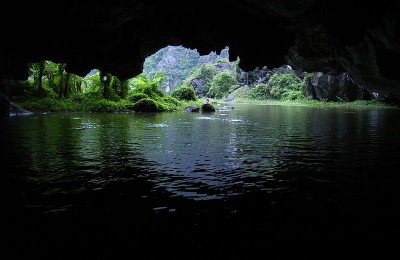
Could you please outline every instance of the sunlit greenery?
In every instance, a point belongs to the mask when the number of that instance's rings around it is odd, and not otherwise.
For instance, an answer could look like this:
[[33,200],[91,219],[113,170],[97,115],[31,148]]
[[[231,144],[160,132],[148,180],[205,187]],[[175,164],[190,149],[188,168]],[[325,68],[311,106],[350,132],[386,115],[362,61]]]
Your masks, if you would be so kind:
[[237,82],[236,77],[235,78],[231,71],[225,71],[218,73],[213,79],[211,86],[207,94],[209,97],[218,98],[222,98],[228,95],[233,89]]
[[[68,72],[66,64],[45,61],[29,64],[29,77],[24,81],[13,81],[13,85],[9,93],[13,101],[22,108],[32,111],[55,112],[83,111],[92,112],[155,112],[184,110],[188,106],[194,105],[201,106],[207,97],[213,100],[213,105],[218,106],[230,93],[234,98],[234,103],[277,104],[317,106],[358,107],[395,107],[379,101],[366,101],[344,102],[332,102],[307,100],[304,74],[296,74],[292,69],[280,70],[273,70],[272,74],[264,79],[255,81],[259,84],[246,86],[240,79],[239,57],[233,62],[229,62],[229,47],[224,48],[219,56],[214,52],[201,56],[197,51],[175,46],[161,50],[147,59],[144,65],[146,71],[127,80],[122,81],[115,76],[97,69],[91,70],[86,76],[82,77]],[[172,81],[182,83],[179,87],[167,90],[162,87],[169,86]],[[159,68],[168,68],[170,72],[158,71]]]
[[220,53],[219,55],[215,52],[211,52],[207,55],[200,55],[196,49],[191,49],[180,46],[166,46],[155,53],[147,57],[143,65],[143,73],[147,78],[152,79],[155,74],[161,71],[165,72],[166,80],[161,83],[160,88],[167,93],[174,90],[184,84],[185,80],[191,77],[202,65],[209,64],[229,62],[229,47],[225,47]]
[[305,90],[304,81],[298,77],[293,73],[279,73],[273,74],[266,84],[260,84],[251,89],[247,94],[247,98],[254,99],[264,100],[265,99],[290,100],[302,99],[306,98],[306,94]]
[[330,107],[353,108],[374,108],[395,109],[399,109],[399,106],[389,104],[375,100],[360,100],[349,102],[332,102],[313,100],[302,99],[300,100],[275,100],[271,99],[267,100],[257,100],[246,98],[235,98],[232,104],[244,104],[267,105],[277,105],[300,106],[324,107],[326,108]]
[[42,98],[68,98],[72,95],[83,91],[82,87],[82,83],[83,79],[73,74],[69,73],[65,70],[66,64],[60,64],[54,63],[50,61],[41,61],[38,63],[34,63],[30,64],[29,69],[29,76],[25,83],[26,88],[25,91],[25,98],[35,97]]
[[198,105],[195,96],[186,100],[191,102],[184,102],[164,93],[159,87],[161,83],[166,79],[163,72],[156,73],[151,80],[147,78],[142,74],[123,82],[116,77],[108,73],[104,73],[99,70],[92,70],[89,74],[82,78],[70,73],[66,72],[64,64],[58,64],[48,61],[44,61],[39,63],[30,64],[30,74],[27,80],[19,84],[25,89],[19,96],[17,102],[22,108],[32,111],[55,112],[60,111],[64,112],[75,111],[106,112],[119,112],[136,111],[140,112],[171,111],[182,110],[187,106],[194,104]]
[[172,97],[176,98],[180,100],[184,100],[188,101],[192,100],[196,100],[196,95],[192,87],[186,86],[181,86],[170,93]]
[[190,86],[190,82],[194,79],[198,79],[202,82],[203,86],[202,94],[205,96],[207,95],[212,83],[214,77],[217,73],[217,71],[214,65],[210,63],[206,63],[196,69],[197,70],[184,81],[184,86]]

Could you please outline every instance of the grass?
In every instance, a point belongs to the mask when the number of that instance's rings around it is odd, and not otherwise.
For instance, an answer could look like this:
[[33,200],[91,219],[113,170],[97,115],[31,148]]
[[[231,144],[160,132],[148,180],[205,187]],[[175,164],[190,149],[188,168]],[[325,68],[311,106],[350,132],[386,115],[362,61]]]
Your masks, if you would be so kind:
[[[112,101],[103,99],[91,98],[87,98],[83,100],[45,98],[43,99],[32,99],[16,104],[20,107],[32,112],[132,112],[134,109],[134,103],[124,99],[117,101]],[[400,107],[398,106],[375,100],[367,101],[363,100],[359,100],[351,102],[334,102],[311,100],[256,100],[244,98],[235,98],[232,103],[235,104],[273,105],[296,106],[304,106],[330,108],[343,108],[364,109],[368,108],[381,109],[399,109]],[[206,102],[205,98],[200,98],[194,101],[187,101],[177,100],[169,96],[165,96],[162,98],[156,99],[155,101],[159,107],[158,111],[170,112],[179,111],[183,111],[189,106],[196,106],[200,107]],[[211,99],[210,103],[217,109],[226,102],[220,99]]]
[[[44,98],[40,99],[36,98],[33,98],[19,102],[15,102],[18,106],[29,111],[42,113],[43,112],[132,112],[135,108],[134,103],[124,99],[117,101],[113,101],[100,98],[86,98],[82,100],[66,99],[62,99]],[[155,101],[159,111],[169,112],[180,111],[184,111],[187,106],[201,106],[202,102],[201,100],[191,101],[185,101],[173,99],[166,95],[165,97],[157,99]]]
[[233,103],[240,104],[244,104],[267,105],[277,105],[296,106],[300,106],[323,107],[328,108],[332,107],[353,108],[372,108],[393,109],[399,109],[400,107],[395,105],[375,100],[368,101],[364,100],[360,100],[349,102],[332,102],[328,101],[308,100],[307,99],[301,100],[255,100],[243,98],[234,99]]

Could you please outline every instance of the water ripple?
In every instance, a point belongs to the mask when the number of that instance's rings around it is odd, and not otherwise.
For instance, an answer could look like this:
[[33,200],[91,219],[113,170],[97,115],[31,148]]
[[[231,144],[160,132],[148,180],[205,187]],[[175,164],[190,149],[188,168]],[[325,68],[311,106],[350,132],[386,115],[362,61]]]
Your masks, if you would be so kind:
[[[7,172],[15,172],[13,178],[22,180],[32,187],[34,192],[43,196],[53,196],[63,194],[82,194],[86,192],[103,190],[115,183],[133,183],[145,181],[147,195],[160,194],[173,198],[177,197],[194,200],[219,200],[256,192],[268,194],[279,194],[293,190],[296,185],[321,185],[325,183],[335,183],[352,182],[360,176],[374,175],[378,169],[390,172],[390,168],[396,164],[400,138],[391,138],[400,132],[396,115],[391,115],[394,119],[381,119],[390,115],[377,111],[368,112],[357,111],[349,113],[296,107],[253,106],[246,108],[214,113],[210,116],[181,113],[164,113],[148,115],[103,115],[99,114],[75,115],[37,115],[16,120],[1,147],[3,156],[8,159],[2,163]],[[157,212],[170,210],[161,206],[152,209]],[[70,209],[70,204],[66,203],[57,210]],[[37,203],[31,202],[29,207],[36,207]]]

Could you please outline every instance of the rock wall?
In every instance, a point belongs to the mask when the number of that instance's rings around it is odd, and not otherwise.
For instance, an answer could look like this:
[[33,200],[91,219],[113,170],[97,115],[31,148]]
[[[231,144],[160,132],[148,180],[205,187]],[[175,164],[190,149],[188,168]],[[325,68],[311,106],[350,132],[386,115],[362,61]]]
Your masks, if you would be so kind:
[[352,80],[347,73],[342,73],[336,76],[328,74],[325,74],[321,72],[312,73],[305,77],[304,81],[308,99],[324,100],[329,101],[344,101],[365,100],[369,100],[373,98],[372,94],[365,88],[357,85]]
[[0,95],[0,120],[7,119],[9,117],[10,113],[10,102],[8,98],[4,95],[1,92]]

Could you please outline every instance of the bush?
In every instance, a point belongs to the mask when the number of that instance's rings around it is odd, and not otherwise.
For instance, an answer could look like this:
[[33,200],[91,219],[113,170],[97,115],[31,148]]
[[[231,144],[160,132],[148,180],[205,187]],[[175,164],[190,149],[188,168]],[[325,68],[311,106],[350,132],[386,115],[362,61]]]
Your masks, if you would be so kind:
[[250,92],[246,96],[252,99],[264,100],[265,99],[271,99],[272,97],[270,92],[270,88],[267,84],[261,83],[250,90]]
[[180,100],[191,101],[191,100],[195,101],[196,99],[196,95],[193,88],[191,87],[186,86],[182,86],[172,91],[170,95],[175,98]]
[[33,112],[46,112],[51,111],[49,112],[66,111],[72,111],[76,109],[77,105],[66,100],[62,99],[56,100],[58,99],[48,98],[32,98],[17,104],[20,106],[20,107]]
[[298,77],[293,73],[283,73],[281,74],[276,74],[272,75],[267,84],[267,85],[270,90],[271,97],[276,99],[285,100],[289,100],[302,99],[306,97],[304,82]]
[[220,99],[227,95],[231,91],[233,90],[233,86],[236,85],[237,81],[232,72],[228,71],[224,71],[219,73],[218,73],[213,79],[212,83],[207,95],[211,97]]
[[156,85],[147,85],[143,87],[142,92],[142,93],[146,95],[150,98],[162,97],[166,94]]
[[132,108],[134,111],[147,112],[155,112],[160,111],[159,107],[155,101],[149,98],[143,98],[134,104]]
[[162,97],[161,100],[163,102],[164,102],[177,106],[181,105],[181,101],[180,101],[177,99],[173,97],[169,96],[164,96],[166,97]]
[[180,101],[173,97],[166,95],[164,97],[160,97],[154,100],[156,103],[158,107],[158,111],[176,111],[181,105],[181,101]]
[[88,92],[84,93],[77,93],[72,95],[69,99],[74,102],[81,104],[91,102],[93,102],[97,100],[103,99],[102,93],[98,92]]
[[83,105],[84,109],[88,111],[95,112],[113,112],[118,110],[116,107],[116,102],[111,101],[106,99],[100,99],[95,101],[89,102]]
[[133,103],[135,103],[140,100],[145,98],[149,98],[148,95],[147,95],[143,93],[135,93],[131,95],[128,98],[128,100],[132,102]]
[[186,86],[190,86],[191,79],[192,80],[196,78],[200,80],[203,86],[202,93],[200,93],[206,96],[211,86],[214,76],[218,73],[214,65],[212,64],[207,63],[205,64],[204,64],[194,72],[191,76],[186,79],[185,78],[184,85]]
[[240,87],[235,90],[232,94],[236,100],[237,97],[238,98],[242,98],[246,97],[250,90],[249,86],[245,85],[245,86]]

